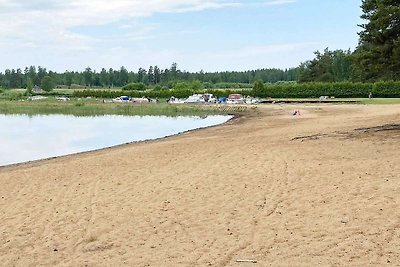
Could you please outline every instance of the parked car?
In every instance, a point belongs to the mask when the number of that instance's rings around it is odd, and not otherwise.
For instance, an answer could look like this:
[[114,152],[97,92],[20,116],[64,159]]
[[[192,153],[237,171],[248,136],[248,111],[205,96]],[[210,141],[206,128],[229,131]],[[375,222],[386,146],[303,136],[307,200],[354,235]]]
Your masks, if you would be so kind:
[[206,102],[202,94],[193,94],[195,95],[190,96],[186,99],[185,103],[204,103]]
[[167,103],[174,104],[181,104],[185,103],[186,99],[175,98],[174,96],[171,96],[169,100],[167,100]]
[[119,96],[121,97],[114,98],[112,101],[112,102],[117,103],[123,103],[130,102],[130,98],[127,96]]
[[217,101],[219,103],[226,103],[227,101],[227,97],[219,97]]
[[231,94],[228,96],[227,103],[230,104],[242,104],[244,103],[244,99],[242,95],[240,94]]
[[205,102],[210,103],[216,103],[217,101],[217,100],[214,96],[214,95],[209,93],[205,93],[204,95],[203,93],[203,99],[204,97]]
[[32,96],[27,99],[30,100],[35,101],[38,100],[43,100],[48,98],[49,97],[38,95],[36,96]]
[[70,99],[70,98],[63,96],[59,97],[56,97],[56,100],[59,101],[69,101]]
[[256,104],[260,103],[260,99],[258,98],[253,97],[249,96],[247,96],[244,100],[246,104]]
[[145,97],[140,97],[142,98],[132,98],[131,101],[133,103],[149,103],[149,99]]

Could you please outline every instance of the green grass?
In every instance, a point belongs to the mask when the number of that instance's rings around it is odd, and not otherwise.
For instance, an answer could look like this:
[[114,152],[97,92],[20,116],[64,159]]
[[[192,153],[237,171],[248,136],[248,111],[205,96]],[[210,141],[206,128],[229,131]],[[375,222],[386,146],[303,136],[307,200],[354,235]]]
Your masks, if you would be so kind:
[[18,89],[15,89],[11,90],[4,90],[3,93],[0,93],[0,100],[17,100],[22,98],[23,97],[26,90]]
[[179,104],[174,105],[166,103],[148,104],[116,103],[104,103],[100,100],[94,99],[82,99],[84,100],[72,99],[71,101],[63,102],[56,101],[54,97],[49,97],[48,99],[32,101],[26,100],[0,100],[0,114],[24,114],[28,115],[45,114],[70,114],[78,116],[92,116],[109,114],[118,115],[155,115],[178,116],[187,116],[221,114],[228,114],[244,112],[247,108],[221,106],[215,105],[201,105]]
[[[253,108],[244,108],[240,106],[212,105],[199,105],[181,104],[171,105],[162,100],[157,104],[143,104],[121,103],[104,103],[98,99],[82,99],[72,98],[72,101],[62,102],[56,101],[55,96],[49,96],[47,100],[28,101],[26,95],[24,97],[25,89],[14,89],[12,90],[6,90],[0,94],[0,114],[25,114],[29,115],[42,114],[70,114],[80,116],[91,116],[108,114],[121,115],[155,115],[180,116],[222,114],[237,114]],[[355,99],[361,104],[400,104],[400,98],[376,98],[370,99],[364,98],[362,99]],[[74,91],[71,89],[55,89],[61,95],[70,95],[66,92]],[[345,99],[337,98],[336,101],[349,100]]]
[[373,98],[371,99],[359,99],[361,104],[400,104],[400,98]]
[[[98,90],[122,91],[122,89],[118,87],[108,88],[109,87],[101,88],[93,88],[77,87],[72,89],[64,88],[57,88],[52,90],[51,93],[54,94],[67,96],[71,96],[72,95],[74,91],[89,90],[97,91]],[[11,95],[24,95],[26,91],[26,89],[22,88],[16,88],[14,89],[9,89],[3,90],[3,94],[0,94],[0,98],[2,97],[3,99]],[[36,94],[39,94],[46,95],[46,92],[42,91],[40,91]]]
[[[329,99],[327,100],[333,101],[335,101],[331,103],[336,104],[346,104],[346,101],[357,101],[358,104],[400,104],[400,98],[374,98],[370,99],[366,98],[336,98],[334,99]],[[273,98],[276,100],[300,101],[305,101],[309,100],[316,101],[317,104],[320,100],[317,98],[301,98],[297,99],[291,98]],[[325,102],[322,99],[321,103]],[[334,103],[334,102],[336,102],[338,103]]]
[[62,88],[54,89],[50,92],[54,92],[58,94],[59,95],[68,95],[68,96],[72,95],[74,91],[89,90],[97,91],[100,90],[121,91],[122,93],[122,89],[118,87],[108,88],[109,87],[101,88],[87,88],[81,87],[83,88],[72,88],[74,89]]

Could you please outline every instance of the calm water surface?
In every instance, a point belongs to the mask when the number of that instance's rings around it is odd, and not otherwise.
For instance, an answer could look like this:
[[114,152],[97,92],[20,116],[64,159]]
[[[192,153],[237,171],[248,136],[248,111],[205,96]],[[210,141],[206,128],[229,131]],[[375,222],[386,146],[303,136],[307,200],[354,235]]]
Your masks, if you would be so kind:
[[0,166],[63,155],[103,148],[125,143],[159,138],[172,135],[189,130],[221,124],[229,120],[231,116],[183,117],[149,116],[121,116],[113,115],[90,117],[77,117],[70,115],[40,115],[36,116],[16,115],[0,115]]

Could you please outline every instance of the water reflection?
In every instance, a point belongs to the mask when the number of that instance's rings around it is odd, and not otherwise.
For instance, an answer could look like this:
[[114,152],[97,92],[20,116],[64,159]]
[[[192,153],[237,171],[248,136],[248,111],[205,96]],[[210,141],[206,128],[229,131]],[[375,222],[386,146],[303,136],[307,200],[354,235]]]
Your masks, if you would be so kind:
[[90,117],[77,117],[70,115],[40,115],[36,116],[16,115],[0,115],[0,166],[10,164],[40,159],[98,149],[134,141],[139,141],[153,139],[173,135],[188,130],[221,124],[229,120],[232,116],[220,116],[220,115],[201,117],[177,117],[155,116],[123,116],[113,115]]

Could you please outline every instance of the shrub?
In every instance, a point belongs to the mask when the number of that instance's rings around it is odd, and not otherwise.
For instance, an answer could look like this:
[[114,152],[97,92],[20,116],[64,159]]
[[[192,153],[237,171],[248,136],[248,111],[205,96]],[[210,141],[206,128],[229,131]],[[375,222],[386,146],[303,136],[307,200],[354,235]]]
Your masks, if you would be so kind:
[[159,91],[163,90],[163,87],[160,85],[156,85],[153,90],[155,91]]
[[140,82],[141,83],[130,83],[122,87],[122,90],[132,91],[130,90],[137,91],[142,91],[146,90],[146,86],[145,84]]
[[206,92],[214,94],[216,96],[226,96],[235,93],[260,97],[285,98],[316,98],[323,95],[332,96],[339,98],[348,98],[352,97],[367,98],[370,91],[376,97],[396,97],[400,98],[400,82],[392,82],[364,83],[341,82],[339,83],[292,83],[270,84],[260,84],[257,81],[253,89],[203,89],[195,90],[190,88],[189,84],[185,83],[177,83],[175,89],[155,90],[147,92],[133,90],[124,92],[107,90],[90,90],[74,91],[73,96],[77,97],[81,97],[114,98],[122,94],[134,97],[140,97],[145,96],[153,98],[168,98],[172,96],[180,98],[187,97],[195,93],[202,93]]
[[254,95],[258,95],[262,93],[264,90],[264,82],[262,80],[258,80],[254,83],[253,90]]
[[374,97],[400,97],[400,82],[381,82],[373,84],[371,83],[361,83],[345,82],[331,83],[312,82],[308,83],[295,83],[273,84],[265,84],[263,90],[255,90],[253,87],[253,95],[261,97],[284,98],[313,98],[325,95],[328,96],[333,96],[339,98],[349,98],[351,97],[364,98],[368,97],[370,91],[372,92]]
[[190,88],[194,90],[199,90],[203,88],[202,85],[202,83],[198,80],[194,80],[196,81],[191,82]]
[[206,89],[210,89],[214,88],[214,85],[212,83],[208,82],[203,82],[202,86],[204,86],[202,87]]
[[385,82],[378,82],[374,84],[371,91],[373,95],[373,97],[382,97],[395,98],[399,98],[400,96],[400,81],[387,81]]
[[177,82],[176,84],[175,82],[173,89],[178,90],[182,90],[189,89],[190,87],[190,85],[188,83],[184,82]]
[[41,86],[44,91],[48,92],[52,90],[53,88],[54,90],[55,85],[52,78],[49,76],[44,76],[41,81]]

